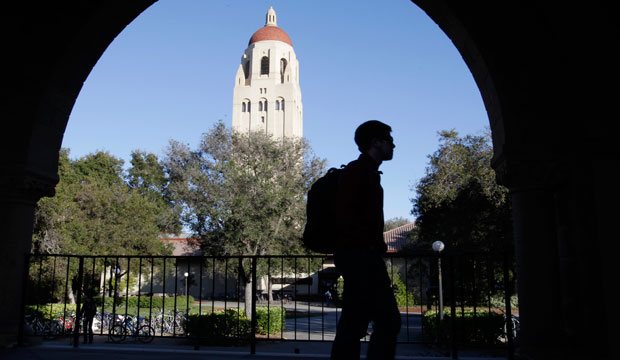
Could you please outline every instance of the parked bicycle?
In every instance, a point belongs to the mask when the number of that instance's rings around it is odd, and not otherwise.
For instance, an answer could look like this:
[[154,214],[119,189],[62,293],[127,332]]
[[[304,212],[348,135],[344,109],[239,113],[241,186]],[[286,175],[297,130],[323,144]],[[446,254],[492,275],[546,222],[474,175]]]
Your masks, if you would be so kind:
[[24,323],[33,330],[34,335],[43,335],[44,339],[50,340],[53,339],[62,332],[61,327],[57,320],[51,320],[41,319],[39,316],[25,315]]
[[141,316],[139,320],[132,316],[122,317],[124,316],[118,315],[119,319],[112,324],[109,330],[109,338],[112,342],[117,343],[124,342],[128,336],[142,343],[149,343],[153,341],[155,335],[155,331],[149,324],[144,322],[144,317]]
[[58,323],[60,326],[59,332],[69,334],[73,332],[75,323],[76,315],[72,312],[69,316],[65,317],[62,313],[57,314],[56,318],[58,319]]
[[187,318],[187,315],[179,311],[169,310],[165,312],[160,312],[153,315],[153,319],[151,323],[154,327],[156,331],[162,335],[165,334],[170,334],[179,335],[184,334],[184,324]]
[[[512,328],[512,338],[515,339],[518,335],[520,328],[519,316],[513,315],[511,316]],[[508,340],[508,333],[507,326],[506,317],[504,317],[504,321],[503,334],[498,339],[502,342],[507,342]]]

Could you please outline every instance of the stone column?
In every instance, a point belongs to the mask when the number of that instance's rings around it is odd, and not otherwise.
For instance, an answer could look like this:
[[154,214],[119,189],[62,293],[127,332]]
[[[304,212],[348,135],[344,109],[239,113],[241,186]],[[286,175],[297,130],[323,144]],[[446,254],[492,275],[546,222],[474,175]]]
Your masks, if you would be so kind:
[[4,174],[0,179],[0,227],[4,233],[0,241],[0,269],[2,269],[2,281],[0,287],[0,341],[0,347],[9,346],[16,343],[21,317],[25,279],[25,255],[30,252],[32,241],[32,235],[35,205],[40,197],[53,195],[54,184],[48,181],[42,181],[30,176],[9,176]]

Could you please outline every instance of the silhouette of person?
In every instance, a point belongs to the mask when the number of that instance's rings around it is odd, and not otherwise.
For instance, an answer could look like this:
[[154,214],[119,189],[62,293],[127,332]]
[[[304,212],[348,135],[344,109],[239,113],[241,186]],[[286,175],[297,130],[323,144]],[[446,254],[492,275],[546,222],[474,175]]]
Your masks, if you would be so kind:
[[325,293],[326,303],[327,306],[329,306],[331,305],[332,295],[330,291],[329,292],[329,288]]
[[84,343],[88,343],[92,344],[94,335],[93,328],[92,330],[94,316],[96,315],[97,309],[96,305],[91,295],[86,295],[83,306],[80,310],[82,317],[83,321],[84,335]]
[[369,322],[373,321],[373,329],[368,348],[367,359],[372,360],[376,359],[387,360],[394,359],[397,338],[401,325],[400,315],[382,255],[388,250],[383,240],[383,190],[380,183],[381,173],[378,169],[382,162],[392,159],[395,146],[391,134],[391,127],[377,120],[371,120],[362,124],[356,129],[354,139],[361,153],[358,159],[351,162],[345,167],[340,177],[339,182],[336,214],[341,225],[337,233],[337,246],[334,257],[336,267],[344,279],[343,309],[332,348],[331,360],[360,359],[360,339],[367,335]]

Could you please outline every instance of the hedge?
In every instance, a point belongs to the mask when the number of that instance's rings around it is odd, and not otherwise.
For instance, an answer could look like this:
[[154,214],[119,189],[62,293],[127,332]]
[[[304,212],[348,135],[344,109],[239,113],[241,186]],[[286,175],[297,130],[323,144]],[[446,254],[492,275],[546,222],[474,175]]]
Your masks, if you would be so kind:
[[47,304],[39,304],[37,313],[37,305],[27,305],[25,311],[26,314],[31,315],[35,315],[45,319],[54,319],[58,317],[57,315],[62,314],[65,310],[67,314],[75,313],[76,309],[76,304],[53,303],[49,303]]
[[[127,307],[134,307],[160,309],[165,307],[169,308],[174,307],[175,301],[175,297],[173,296],[167,297],[155,296],[151,298],[150,296],[141,296],[138,303],[138,296],[126,297],[116,297],[116,303],[117,309],[120,305],[123,309],[125,306],[125,301],[127,298]],[[182,295],[176,297],[176,305],[177,309],[184,309],[189,302],[190,308],[194,303],[194,297],[190,295],[188,303],[186,296]],[[103,301],[106,310],[111,310],[113,306],[114,297],[106,297]],[[94,299],[98,306],[101,306],[103,297],[97,295]],[[165,300],[165,306],[163,305]]]
[[224,311],[216,311],[212,313],[199,315],[195,314],[189,315],[185,325],[186,333],[191,337],[197,338],[199,342],[207,345],[226,344],[237,339],[245,339],[249,338],[251,325],[249,320],[243,313],[243,309],[240,313],[237,309],[228,309]]
[[[251,321],[246,317],[243,309],[228,309],[224,311],[216,311],[212,313],[199,315],[195,314],[189,315],[186,325],[186,330],[189,336],[197,338],[199,342],[209,345],[218,344],[225,344],[239,340],[248,340],[251,334]],[[257,307],[256,311],[257,329],[257,334],[274,334],[279,333],[284,330],[285,324],[285,309],[282,307]]]
[[[477,311],[474,318],[474,311],[457,311],[455,321],[456,330],[455,333],[457,342],[463,344],[481,345],[498,344],[502,342],[498,339],[504,334],[504,315],[493,312],[483,311]],[[438,311],[434,310],[429,310],[423,313],[422,320],[422,335],[425,341],[439,340],[439,342],[446,342],[450,341],[451,328],[452,324],[450,309],[445,309],[443,321],[439,321]]]
[[285,323],[286,311],[284,307],[256,307],[257,321],[257,332],[260,334],[277,334],[283,331],[285,327]]

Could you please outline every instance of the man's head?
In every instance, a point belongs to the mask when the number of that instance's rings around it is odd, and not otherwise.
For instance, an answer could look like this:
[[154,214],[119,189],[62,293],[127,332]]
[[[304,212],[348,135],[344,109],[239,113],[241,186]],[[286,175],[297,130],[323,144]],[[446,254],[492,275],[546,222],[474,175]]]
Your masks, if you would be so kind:
[[379,162],[392,159],[394,146],[391,134],[392,130],[390,126],[377,120],[371,120],[363,123],[356,129],[354,138],[360,152],[365,153],[369,155]]

